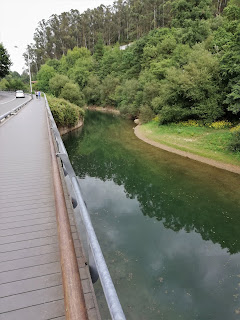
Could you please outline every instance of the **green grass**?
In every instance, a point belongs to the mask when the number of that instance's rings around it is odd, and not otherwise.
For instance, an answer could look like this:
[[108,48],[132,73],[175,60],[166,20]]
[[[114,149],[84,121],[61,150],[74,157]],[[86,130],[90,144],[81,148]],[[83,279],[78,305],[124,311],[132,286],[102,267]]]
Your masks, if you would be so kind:
[[187,127],[180,124],[176,124],[164,125],[159,126],[156,122],[151,122],[141,126],[140,130],[145,136],[151,140],[170,146],[177,149],[185,151],[211,159],[227,163],[236,165],[240,165],[240,152],[234,153],[229,151],[227,147],[230,141],[231,137],[231,133],[229,129],[220,129],[218,130],[210,128],[204,127]]

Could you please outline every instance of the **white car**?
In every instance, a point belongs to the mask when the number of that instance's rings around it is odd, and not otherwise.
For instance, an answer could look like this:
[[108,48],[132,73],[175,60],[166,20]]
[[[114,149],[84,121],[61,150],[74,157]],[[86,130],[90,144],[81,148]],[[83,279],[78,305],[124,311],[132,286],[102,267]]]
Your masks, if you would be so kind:
[[17,90],[16,93],[16,98],[24,98],[25,96],[25,95],[23,91],[24,90]]

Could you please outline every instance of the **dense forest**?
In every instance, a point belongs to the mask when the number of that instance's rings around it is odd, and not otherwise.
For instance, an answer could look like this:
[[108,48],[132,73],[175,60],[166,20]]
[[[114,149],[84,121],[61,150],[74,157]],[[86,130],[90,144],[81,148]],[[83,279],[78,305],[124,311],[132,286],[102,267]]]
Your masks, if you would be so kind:
[[[34,42],[29,47],[30,54],[32,61],[32,69],[38,71],[40,67],[49,58],[54,58],[59,59],[66,54],[68,50],[77,47],[87,47],[93,54],[99,33],[101,34],[105,45],[112,45],[117,42],[125,44],[136,40],[145,35],[152,30],[163,27],[179,26],[183,23],[183,19],[187,20],[196,18],[200,20],[210,17],[210,9],[213,16],[219,16],[227,4],[228,0],[190,1],[160,0],[116,0],[111,7],[102,5],[92,10],[89,9],[80,15],[79,10],[72,10],[59,15],[53,14],[48,21],[44,20],[40,21],[34,35]],[[177,14],[179,8],[181,11],[186,10],[186,16],[178,17]],[[192,16],[189,16],[188,11],[192,11]],[[192,10],[191,7],[196,7],[196,10]],[[209,5],[209,10],[205,7]],[[176,20],[182,21],[177,23]]]
[[[240,108],[240,0],[150,0],[146,1],[134,0],[123,1],[119,0],[110,7],[101,6],[93,10],[88,10],[82,14],[75,10],[58,15],[52,15],[48,21],[41,20],[34,36],[34,43],[29,46],[31,62],[31,69],[37,76],[38,83],[36,88],[81,106],[86,105],[109,106],[118,108],[122,114],[132,118],[139,117],[144,123],[156,117],[160,124],[191,119],[200,120],[206,123],[221,119],[238,120]],[[121,50],[120,44],[130,44],[125,50]]]

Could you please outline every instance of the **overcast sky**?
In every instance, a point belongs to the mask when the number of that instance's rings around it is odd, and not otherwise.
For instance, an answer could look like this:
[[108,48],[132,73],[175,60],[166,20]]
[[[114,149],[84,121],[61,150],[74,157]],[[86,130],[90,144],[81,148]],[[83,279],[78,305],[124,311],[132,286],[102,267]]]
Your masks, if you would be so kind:
[[21,74],[26,65],[22,56],[28,44],[33,42],[33,35],[39,21],[43,19],[48,20],[52,14],[59,14],[65,11],[69,11],[72,9],[77,9],[80,13],[84,12],[87,8],[93,9],[101,4],[108,5],[112,5],[115,0],[43,0],[39,1],[21,0],[2,0],[0,10],[0,41],[7,50],[13,63],[11,70],[19,72]]

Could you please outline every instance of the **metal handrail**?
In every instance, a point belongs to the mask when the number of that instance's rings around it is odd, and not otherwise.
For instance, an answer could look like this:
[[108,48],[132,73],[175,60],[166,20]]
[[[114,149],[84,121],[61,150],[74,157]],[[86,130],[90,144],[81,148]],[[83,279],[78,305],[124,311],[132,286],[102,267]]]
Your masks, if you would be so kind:
[[[89,214],[82,196],[79,183],[76,175],[73,169],[66,150],[55,122],[52,115],[45,93],[44,94],[45,100],[51,127],[55,139],[58,147],[58,152],[57,154],[61,159],[64,166],[64,172],[70,179],[72,188],[76,197],[74,200],[80,211],[82,220],[85,228],[90,250],[90,256],[89,263],[90,272],[93,280],[99,276],[108,306],[111,316],[113,320],[126,320],[125,316],[123,311],[113,283],[106,263],[101,249],[94,230]],[[70,195],[72,193],[70,189],[69,191]]]
[[32,100],[32,96],[31,99],[27,101],[26,101],[20,105],[11,110],[0,116],[0,121],[6,118],[10,115],[14,114],[15,112],[19,110],[29,102]]

